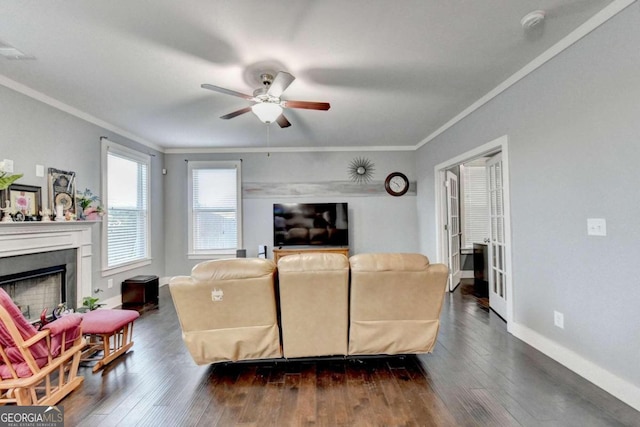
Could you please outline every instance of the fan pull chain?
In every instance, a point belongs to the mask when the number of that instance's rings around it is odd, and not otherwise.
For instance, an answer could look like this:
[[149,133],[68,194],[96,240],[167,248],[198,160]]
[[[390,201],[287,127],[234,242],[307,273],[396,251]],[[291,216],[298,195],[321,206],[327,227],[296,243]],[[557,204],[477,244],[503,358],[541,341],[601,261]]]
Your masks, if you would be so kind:
[[270,145],[270,124],[266,124],[267,128],[267,149],[268,149],[267,153],[267,157],[270,157],[270,151],[269,153]]

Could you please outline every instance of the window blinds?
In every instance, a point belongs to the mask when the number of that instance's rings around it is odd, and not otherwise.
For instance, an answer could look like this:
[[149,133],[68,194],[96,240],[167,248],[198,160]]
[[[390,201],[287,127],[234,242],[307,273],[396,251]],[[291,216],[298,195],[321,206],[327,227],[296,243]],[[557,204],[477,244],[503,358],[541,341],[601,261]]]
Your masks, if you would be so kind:
[[218,168],[192,168],[192,249],[194,253],[216,250],[236,250],[238,246],[238,172],[236,167],[222,167]]
[[148,258],[148,162],[129,157],[116,151],[108,151],[107,156],[107,209],[108,215],[107,238],[107,267],[114,267]]
[[489,237],[488,211],[487,174],[485,165],[465,165],[460,168],[463,186],[463,198],[462,203],[463,213],[463,231],[462,238],[463,248],[468,249],[473,248],[473,243],[483,243],[485,238]]

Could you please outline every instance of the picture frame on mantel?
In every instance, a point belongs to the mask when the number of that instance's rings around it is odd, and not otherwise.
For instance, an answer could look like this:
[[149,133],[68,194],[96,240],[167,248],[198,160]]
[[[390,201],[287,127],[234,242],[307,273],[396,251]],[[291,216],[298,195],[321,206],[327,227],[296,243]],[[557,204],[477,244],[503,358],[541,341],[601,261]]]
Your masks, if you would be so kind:
[[21,184],[12,184],[6,191],[5,197],[11,202],[11,206],[24,215],[25,218],[30,219],[38,217],[42,207],[41,187]]
[[75,214],[76,210],[75,172],[61,170],[54,168],[48,168],[48,177],[49,203],[51,212],[56,212],[56,205],[61,204],[65,215],[68,213]]

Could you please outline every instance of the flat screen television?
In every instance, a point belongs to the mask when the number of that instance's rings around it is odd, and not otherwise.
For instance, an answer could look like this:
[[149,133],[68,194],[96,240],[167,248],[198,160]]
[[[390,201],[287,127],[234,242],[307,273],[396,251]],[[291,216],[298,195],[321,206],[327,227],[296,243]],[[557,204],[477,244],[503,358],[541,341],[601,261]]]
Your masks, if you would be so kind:
[[274,231],[274,247],[295,246],[311,246],[344,247],[348,246],[348,203],[284,203],[273,205]]

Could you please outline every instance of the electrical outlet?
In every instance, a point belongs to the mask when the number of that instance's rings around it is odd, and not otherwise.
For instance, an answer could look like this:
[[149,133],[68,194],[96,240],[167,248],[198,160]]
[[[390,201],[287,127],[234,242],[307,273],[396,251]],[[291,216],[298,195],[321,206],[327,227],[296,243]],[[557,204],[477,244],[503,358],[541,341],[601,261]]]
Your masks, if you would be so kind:
[[587,218],[587,229],[588,235],[595,236],[607,236],[606,225],[606,220],[603,218]]
[[557,312],[559,311],[554,311],[554,325],[559,328],[564,329],[564,317],[563,313]]
[[44,177],[44,166],[42,165],[36,165],[36,173],[35,171],[36,177]]
[[113,286],[113,279],[108,279],[107,283],[107,287],[110,288],[114,287]]

